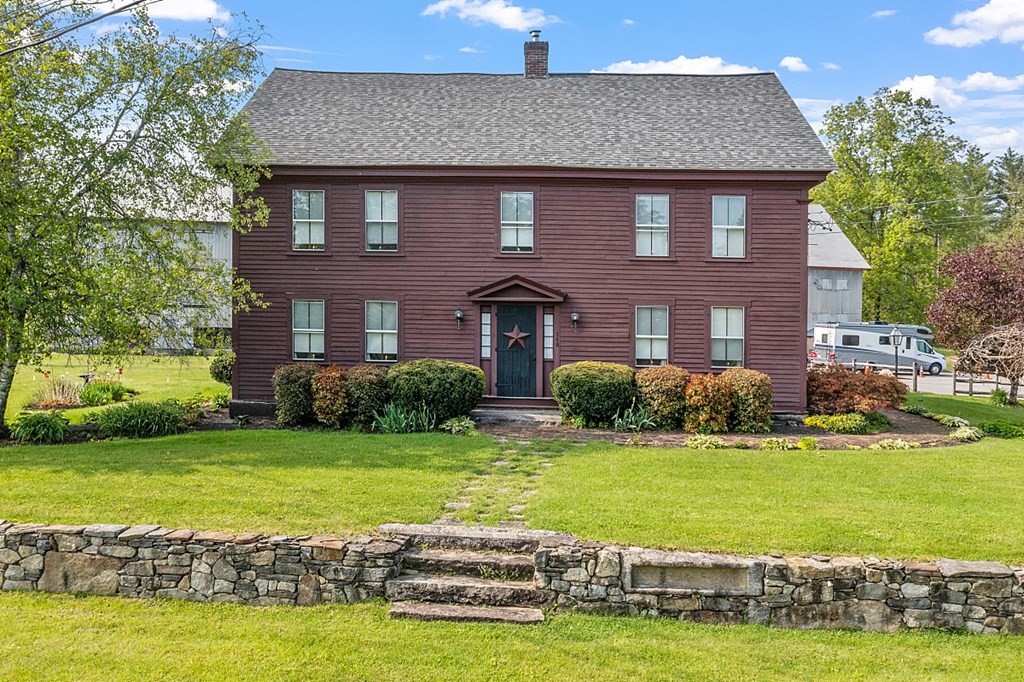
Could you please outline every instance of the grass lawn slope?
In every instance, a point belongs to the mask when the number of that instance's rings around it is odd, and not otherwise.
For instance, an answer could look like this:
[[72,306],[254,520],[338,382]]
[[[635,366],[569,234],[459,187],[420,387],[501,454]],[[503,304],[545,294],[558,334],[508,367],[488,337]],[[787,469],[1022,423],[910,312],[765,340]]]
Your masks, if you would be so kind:
[[1000,421],[1015,424],[1024,424],[1024,407],[995,406],[990,403],[987,397],[952,396],[923,393],[910,393],[908,397],[907,404],[921,406],[931,413],[957,416],[967,420],[973,425],[984,422],[996,422]]
[[1024,637],[984,637],[936,632],[915,632],[885,635],[854,632],[790,631],[751,626],[719,627],[687,624],[665,619],[615,618],[559,614],[541,626],[473,625],[388,620],[384,605],[255,608],[236,605],[1,593],[0,606],[0,679],[81,682],[115,680],[348,680],[457,681],[554,680],[844,680],[969,680],[973,682],[1015,680],[1024,678]]
[[96,523],[155,523],[179,528],[295,534],[364,532],[383,522],[431,522],[461,483],[496,458],[497,451],[489,438],[467,438],[436,434],[389,436],[320,432],[245,430],[222,432],[205,432],[148,440],[118,440],[66,446],[16,446],[0,448],[3,484],[0,488],[0,518],[28,522],[81,524]]
[[986,439],[974,445],[901,451],[857,451],[785,452],[617,447],[597,444],[566,454],[544,475],[526,513],[532,526],[573,532],[582,538],[634,545],[684,548],[754,555],[770,552],[912,558],[992,559],[1018,564],[1024,562],[1024,525],[1020,520],[1020,504],[1024,497],[1024,449],[1019,441]]

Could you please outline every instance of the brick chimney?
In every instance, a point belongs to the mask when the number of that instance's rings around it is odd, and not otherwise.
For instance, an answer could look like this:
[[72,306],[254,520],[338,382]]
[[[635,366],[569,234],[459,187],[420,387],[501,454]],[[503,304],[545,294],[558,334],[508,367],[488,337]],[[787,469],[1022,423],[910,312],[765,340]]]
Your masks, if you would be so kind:
[[548,42],[539,40],[541,30],[533,30],[530,32],[532,40],[524,43],[525,70],[524,74],[526,78],[548,78]]

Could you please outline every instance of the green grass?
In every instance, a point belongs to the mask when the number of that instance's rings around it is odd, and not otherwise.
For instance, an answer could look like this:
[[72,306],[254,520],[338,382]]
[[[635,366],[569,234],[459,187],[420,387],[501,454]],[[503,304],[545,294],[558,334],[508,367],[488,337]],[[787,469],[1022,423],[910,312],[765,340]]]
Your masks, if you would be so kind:
[[627,544],[715,551],[754,555],[770,552],[914,558],[992,559],[1019,564],[1024,561],[1024,524],[1020,524],[1020,500],[1024,498],[1024,460],[1019,442],[985,438],[981,443],[957,447],[900,451],[860,451],[780,452],[619,447],[595,444],[563,455],[538,483],[538,493],[531,498],[526,514],[531,526],[572,532],[581,538]]
[[[81,382],[78,376],[90,371],[99,378],[120,379],[126,386],[140,392],[136,399],[154,401],[172,398],[188,398],[198,393],[207,397],[229,388],[212,379],[208,371],[211,358],[200,356],[140,356],[128,358],[119,364],[97,364],[95,359],[87,362],[87,356],[56,354],[39,366],[20,365],[16,373],[5,415],[7,421],[13,420],[33,399],[45,380],[40,370],[49,370],[54,378],[65,374],[75,382]],[[80,423],[85,415],[100,408],[80,408],[63,412],[74,423]],[[123,368],[123,375],[117,375],[118,366]]]
[[497,450],[490,438],[468,438],[436,434],[386,436],[345,433],[254,430],[250,431],[205,432],[148,440],[118,440],[66,446],[16,446],[0,448],[3,484],[0,488],[0,518],[29,522],[58,523],[158,523],[166,526],[199,529],[301,534],[324,532],[341,533],[364,531],[384,522],[431,522],[464,481],[497,458]]
[[954,396],[923,393],[909,393],[907,404],[921,406],[929,412],[961,417],[969,421],[972,425],[983,422],[1003,421],[1015,424],[1024,424],[1024,407],[995,406],[990,403],[987,397]]
[[776,630],[753,626],[718,627],[686,624],[666,619],[634,619],[558,614],[539,627],[389,621],[383,605],[254,608],[235,605],[4,593],[0,595],[0,678],[11,681],[179,680],[454,680],[465,681],[544,680],[943,680],[1000,681],[1024,678],[1024,638],[990,637],[932,632],[886,635],[852,632],[811,632]]

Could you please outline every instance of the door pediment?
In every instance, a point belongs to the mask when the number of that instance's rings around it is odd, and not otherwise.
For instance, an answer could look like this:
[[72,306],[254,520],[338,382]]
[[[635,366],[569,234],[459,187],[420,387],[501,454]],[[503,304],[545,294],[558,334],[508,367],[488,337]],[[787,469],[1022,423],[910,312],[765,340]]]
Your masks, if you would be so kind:
[[479,303],[520,303],[551,304],[564,302],[566,296],[563,292],[518,275],[513,275],[467,292],[472,302]]

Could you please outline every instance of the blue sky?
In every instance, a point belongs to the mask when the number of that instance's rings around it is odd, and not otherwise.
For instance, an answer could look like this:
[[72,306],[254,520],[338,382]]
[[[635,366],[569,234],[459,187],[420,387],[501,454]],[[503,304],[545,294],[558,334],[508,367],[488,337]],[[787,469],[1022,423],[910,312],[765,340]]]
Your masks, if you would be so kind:
[[1024,151],[1024,0],[664,0],[593,2],[562,0],[380,0],[373,2],[326,0],[161,0],[150,11],[167,30],[200,30],[205,19],[230,25],[242,12],[266,26],[263,50],[267,72],[276,67],[339,71],[450,72],[516,73],[522,70],[522,44],[536,27],[550,44],[551,72],[617,71],[622,72],[715,73],[749,70],[775,71],[813,125],[831,104],[848,101],[884,86],[898,86],[930,98],[958,122],[953,132],[996,154],[1011,146]]

